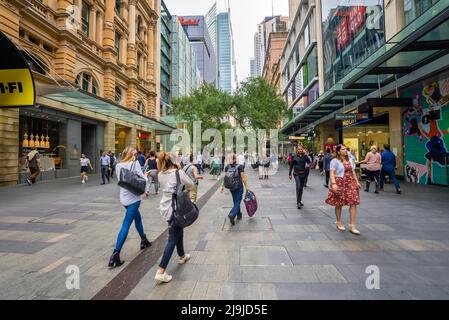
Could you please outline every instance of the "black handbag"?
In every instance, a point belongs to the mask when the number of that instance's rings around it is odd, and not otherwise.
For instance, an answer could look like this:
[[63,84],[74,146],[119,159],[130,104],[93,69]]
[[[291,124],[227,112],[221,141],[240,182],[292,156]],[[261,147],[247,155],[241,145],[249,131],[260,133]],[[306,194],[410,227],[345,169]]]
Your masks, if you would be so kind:
[[131,167],[131,170],[124,168],[123,167],[120,171],[120,175],[118,185],[123,188],[138,196],[139,196],[145,193],[145,191],[147,180],[143,178],[134,172],[135,161]]

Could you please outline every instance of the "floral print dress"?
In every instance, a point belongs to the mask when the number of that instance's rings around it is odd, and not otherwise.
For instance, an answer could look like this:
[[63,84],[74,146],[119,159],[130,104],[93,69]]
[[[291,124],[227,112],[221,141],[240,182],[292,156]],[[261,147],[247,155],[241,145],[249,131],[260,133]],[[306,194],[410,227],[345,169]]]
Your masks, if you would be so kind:
[[354,177],[353,172],[352,163],[348,162],[344,164],[344,177],[336,177],[336,182],[339,190],[335,193],[330,187],[329,190],[328,196],[325,201],[328,205],[339,207],[355,205],[360,205],[359,187],[357,181]]

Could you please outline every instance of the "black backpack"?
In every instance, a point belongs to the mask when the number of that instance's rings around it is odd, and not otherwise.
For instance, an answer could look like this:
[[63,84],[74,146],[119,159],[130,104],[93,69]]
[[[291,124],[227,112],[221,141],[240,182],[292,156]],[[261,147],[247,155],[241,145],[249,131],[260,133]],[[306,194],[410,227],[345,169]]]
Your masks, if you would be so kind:
[[224,179],[224,186],[231,191],[236,190],[240,188],[242,183],[239,174],[238,169],[239,165],[233,166],[232,167],[231,164],[226,172]]
[[178,227],[183,228],[187,227],[194,223],[197,219],[199,215],[199,210],[196,204],[192,202],[189,196],[189,193],[185,190],[185,186],[181,182],[179,174],[179,171],[176,171],[176,175],[177,183],[175,189],[175,191],[172,195],[172,202],[173,214],[172,218],[174,222]]

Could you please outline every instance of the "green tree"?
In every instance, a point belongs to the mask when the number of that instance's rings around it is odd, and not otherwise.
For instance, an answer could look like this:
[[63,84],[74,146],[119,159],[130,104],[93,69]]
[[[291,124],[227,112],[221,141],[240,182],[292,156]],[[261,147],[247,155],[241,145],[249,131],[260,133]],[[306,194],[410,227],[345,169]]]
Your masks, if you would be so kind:
[[258,77],[256,78],[251,78],[241,84],[236,93],[234,98],[235,106],[232,111],[238,125],[245,129],[251,129],[255,130],[260,129],[267,129],[267,130],[276,128],[279,123],[286,112],[287,106],[282,97],[277,94],[275,86],[270,85],[263,77]]

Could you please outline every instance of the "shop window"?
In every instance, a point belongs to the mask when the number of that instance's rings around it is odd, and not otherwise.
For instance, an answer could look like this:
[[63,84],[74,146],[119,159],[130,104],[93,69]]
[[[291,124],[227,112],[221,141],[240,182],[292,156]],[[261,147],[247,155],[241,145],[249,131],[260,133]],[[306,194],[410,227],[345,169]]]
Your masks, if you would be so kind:
[[76,85],[80,87],[83,90],[92,94],[97,95],[98,89],[98,85],[97,83],[92,76],[92,75],[86,72],[81,72],[83,73],[78,74],[75,81]]
[[89,22],[90,24],[89,17],[89,13],[90,9],[86,2],[83,1],[82,3],[81,18],[81,28],[83,33],[87,38],[89,35]]
[[120,104],[122,101],[122,97],[123,97],[121,88],[118,86],[116,86],[115,89],[115,101]]

